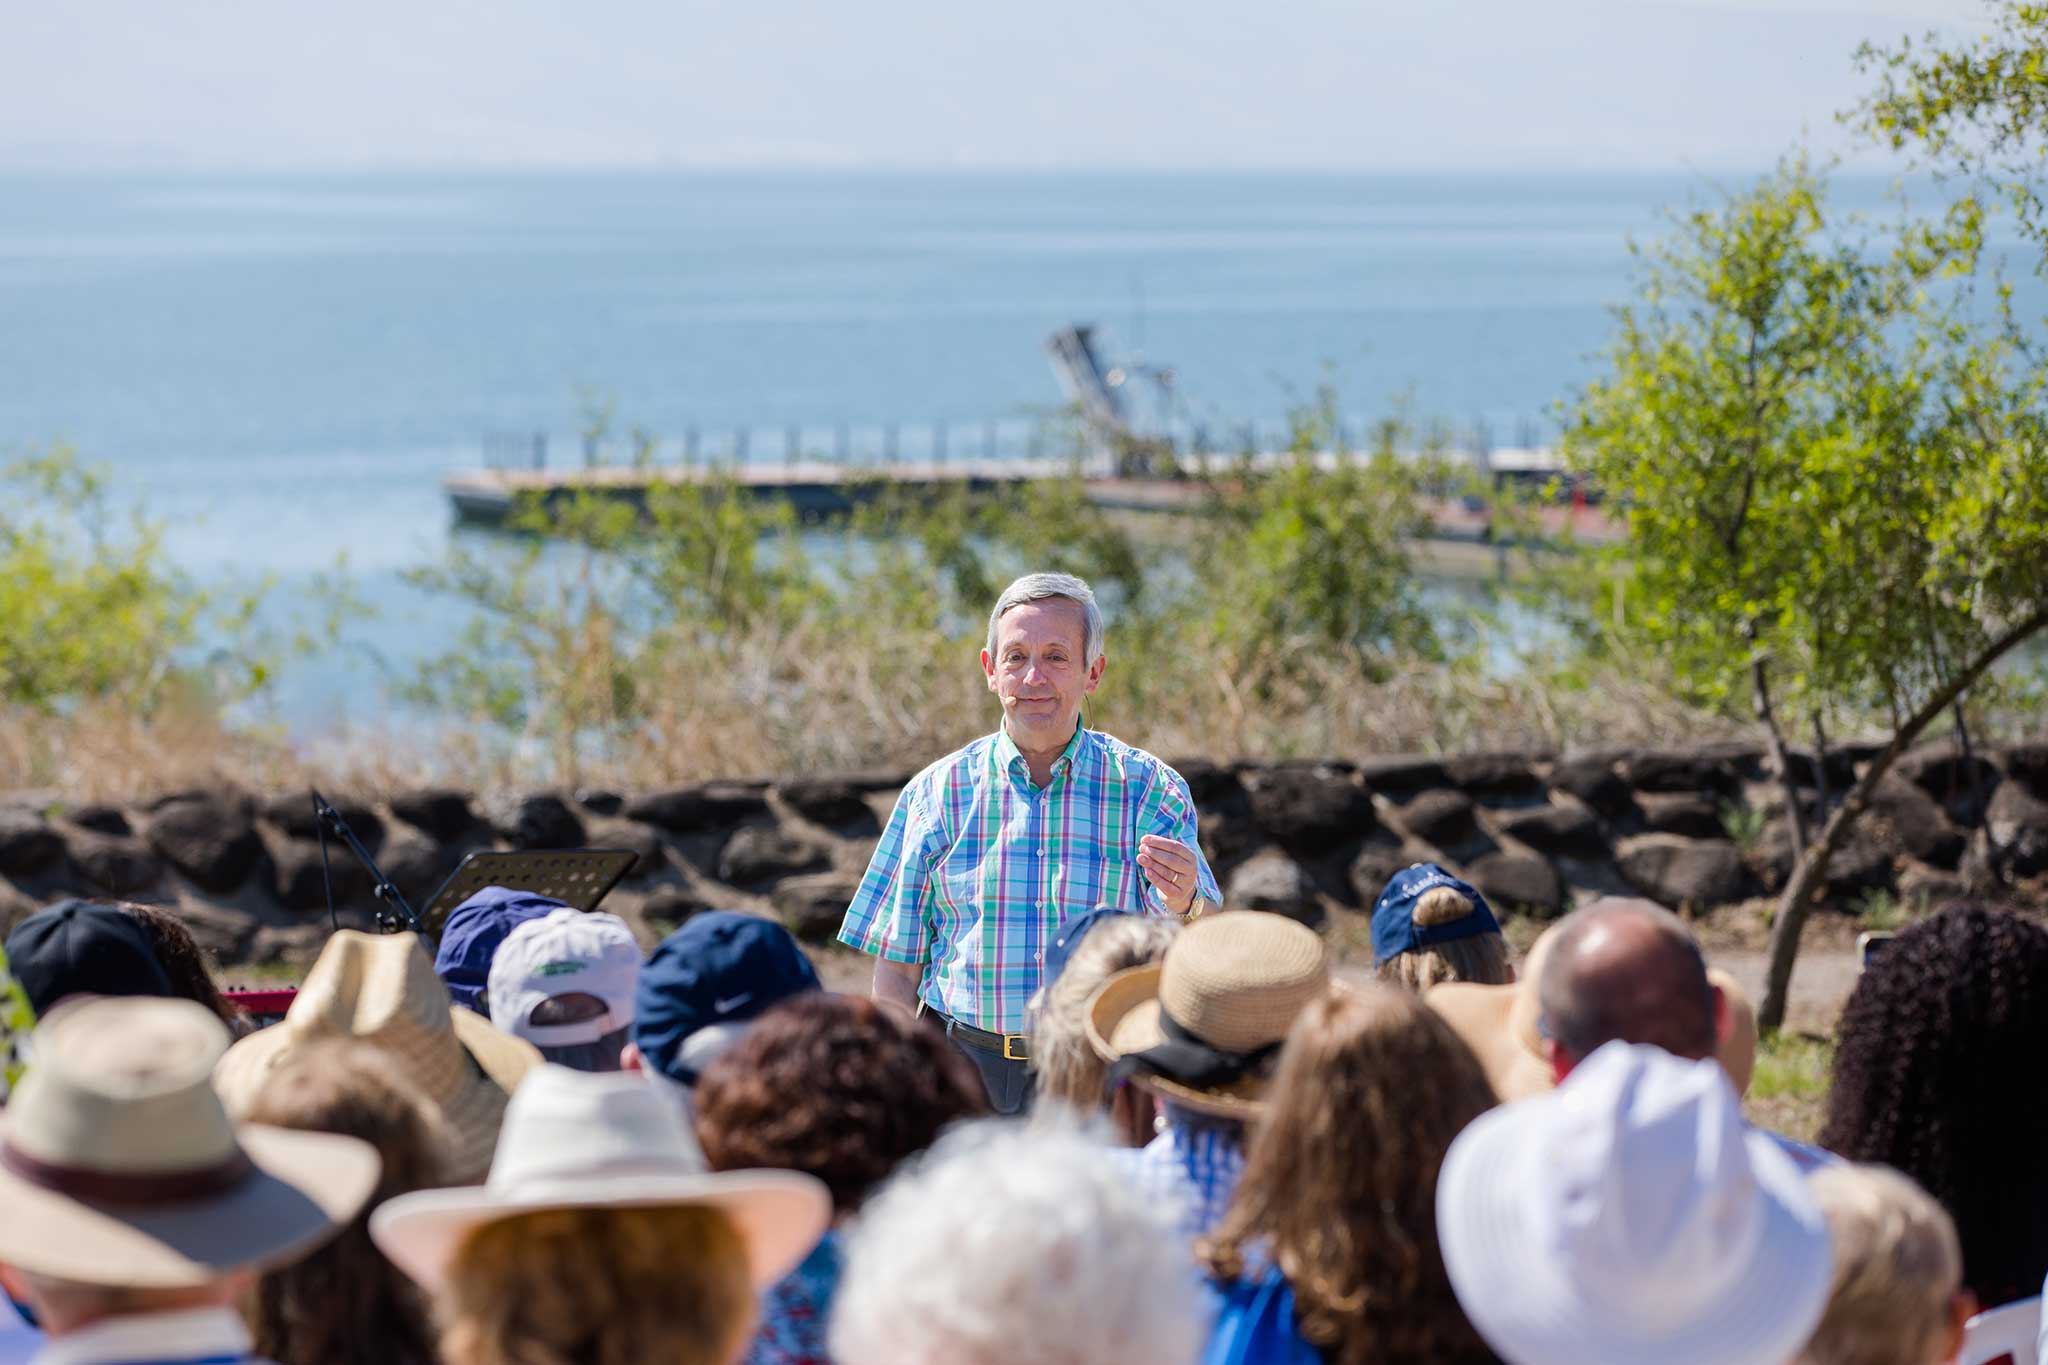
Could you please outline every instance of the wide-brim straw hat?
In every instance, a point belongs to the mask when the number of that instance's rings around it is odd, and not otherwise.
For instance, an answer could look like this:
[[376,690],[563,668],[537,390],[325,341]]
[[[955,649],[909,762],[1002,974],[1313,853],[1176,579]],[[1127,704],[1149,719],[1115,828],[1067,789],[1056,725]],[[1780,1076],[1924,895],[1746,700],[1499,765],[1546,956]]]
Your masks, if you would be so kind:
[[636,1074],[582,1073],[550,1064],[536,1071],[512,1103],[498,1155],[485,1185],[408,1193],[381,1205],[371,1217],[371,1236],[390,1261],[430,1292],[444,1284],[462,1244],[480,1228],[520,1215],[556,1210],[698,1206],[716,1209],[730,1221],[745,1247],[751,1283],[762,1290],[781,1280],[811,1251],[828,1226],[833,1208],[827,1187],[809,1174],[784,1170],[710,1171],[679,1106]]
[[344,1037],[375,1047],[434,1104],[450,1130],[447,1175],[456,1184],[481,1180],[489,1167],[509,1096],[543,1059],[533,1045],[501,1031],[475,1012],[454,1005],[415,934],[373,935],[346,930],[334,934],[306,977],[282,1022],[237,1041],[221,1061],[214,1081],[232,1110],[247,1111],[267,1077],[313,1043]]
[[[1503,985],[1444,983],[1427,990],[1424,1001],[1456,1032],[1477,1057],[1497,1096],[1504,1102],[1532,1097],[1555,1089],[1556,1081],[1542,1029],[1539,981],[1554,935],[1554,925],[1532,944],[1514,982]],[[1724,969],[1708,967],[1709,982],[1721,991],[1728,1015],[1726,1031],[1718,1041],[1717,1057],[1739,1094],[1746,1093],[1754,1070],[1757,1041],[1754,1007],[1742,985]]]
[[232,1123],[209,1079],[230,1038],[213,1013],[181,999],[105,998],[78,1001],[55,1009],[35,1033],[35,1061],[0,1118],[0,1263],[60,1280],[142,1290],[201,1286],[236,1270],[259,1269],[297,1259],[354,1217],[374,1189],[381,1167],[375,1148],[349,1137]]
[[[1167,1044],[1166,1016],[1211,1047],[1244,1054],[1280,1043],[1305,1006],[1339,988],[1330,975],[1326,945],[1313,930],[1279,915],[1253,911],[1233,911],[1204,918],[1178,936],[1160,963],[1130,968],[1109,977],[1089,1000],[1085,1020],[1087,1039],[1100,1057],[1111,1062]],[[1202,1089],[1158,1074],[1140,1072],[1134,1079],[1173,1103],[1196,1112],[1245,1121],[1263,1110],[1271,1065],[1218,1085]]]

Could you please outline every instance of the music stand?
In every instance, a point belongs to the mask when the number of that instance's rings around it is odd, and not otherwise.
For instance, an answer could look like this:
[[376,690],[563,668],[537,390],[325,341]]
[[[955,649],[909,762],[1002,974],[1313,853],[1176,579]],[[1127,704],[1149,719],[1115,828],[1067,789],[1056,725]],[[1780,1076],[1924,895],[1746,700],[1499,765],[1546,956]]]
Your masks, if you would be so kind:
[[593,910],[631,869],[637,856],[632,850],[604,849],[507,852],[471,852],[429,898],[420,915],[429,933],[438,934],[448,912],[485,887],[495,886],[547,896],[582,911]]

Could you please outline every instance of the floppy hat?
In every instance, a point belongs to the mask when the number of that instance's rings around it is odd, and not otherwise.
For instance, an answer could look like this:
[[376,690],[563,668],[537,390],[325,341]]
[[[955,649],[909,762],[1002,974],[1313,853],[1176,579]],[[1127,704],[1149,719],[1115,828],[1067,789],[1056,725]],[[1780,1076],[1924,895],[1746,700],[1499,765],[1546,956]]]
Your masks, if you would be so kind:
[[[1500,932],[1499,925],[1483,896],[1471,885],[1455,877],[1436,863],[1417,863],[1393,875],[1376,901],[1371,916],[1371,937],[1375,963],[1384,963],[1399,954],[1431,945]],[[1440,918],[1430,913],[1445,897],[1431,897],[1432,892],[1448,893],[1465,902],[1461,912]],[[1429,907],[1423,907],[1424,898],[1430,898]],[[1418,909],[1425,910],[1418,920]]]
[[379,1048],[434,1102],[453,1132],[449,1174],[458,1181],[479,1180],[488,1167],[508,1095],[541,1060],[533,1045],[497,1030],[479,1014],[454,1006],[415,934],[372,935],[344,929],[331,936],[281,1022],[236,1042],[221,1060],[214,1081],[231,1109],[248,1109],[267,1075],[309,1042],[337,1037],[353,1038]]
[[285,1262],[316,1245],[356,1214],[375,1186],[381,1165],[374,1147],[353,1138],[232,1123],[209,1078],[230,1040],[224,1024],[202,1006],[180,999],[101,997],[59,1006],[35,1031],[35,1058],[0,1119],[0,1262],[54,1278],[95,1285],[138,1288],[177,1288],[205,1284],[231,1270]]
[[1176,939],[1159,963],[1127,969],[1108,978],[1089,1001],[1086,1017],[1087,1038],[1100,1056],[1112,1064],[1111,1077],[1132,1076],[1179,1106],[1224,1117],[1249,1118],[1260,1112],[1274,1056],[1302,1008],[1333,990],[1325,944],[1315,932],[1283,916],[1258,911],[1235,911],[1198,920]]
[[711,1172],[679,1109],[635,1076],[577,1072],[551,1064],[536,1070],[510,1104],[496,1158],[484,1186],[414,1192],[391,1199],[373,1213],[369,1229],[377,1246],[405,1273],[430,1291],[442,1285],[459,1246],[478,1228],[503,1219],[544,1210],[701,1205],[718,1209],[731,1220],[745,1244],[754,1286],[768,1288],[795,1267],[823,1235],[832,1214],[825,1184],[808,1174],[778,1170]]
[[515,928],[531,920],[543,918],[566,903],[537,893],[494,886],[479,890],[449,912],[443,923],[435,952],[434,967],[455,1003],[488,1016],[486,997],[490,970],[496,951]]
[[22,920],[6,938],[6,952],[14,975],[39,1015],[71,995],[170,997],[175,993],[147,930],[135,918],[114,906],[68,898]]
[[[493,958],[489,975],[490,1016],[494,1025],[541,1048],[566,1047],[593,1043],[630,1025],[642,956],[629,926],[614,914],[563,907],[541,918],[520,924],[502,943]],[[535,1024],[530,1021],[535,1009],[553,998],[571,994],[591,995],[604,1003],[603,1013],[569,1023]]]
[[1436,1199],[1438,1237],[1451,1283],[1471,1323],[1498,1353],[1523,1365],[1714,1365],[1788,1360],[1808,1338],[1826,1306],[1832,1271],[1829,1232],[1797,1169],[1769,1138],[1748,1131],[1733,1090],[1718,1064],[1680,1060],[1654,1047],[1615,1042],[1599,1048],[1552,1094],[1497,1108],[1478,1118],[1454,1141],[1441,1168]]
[[694,916],[660,943],[642,967],[635,999],[632,1040],[650,1068],[682,1086],[694,1086],[702,1068],[745,1034],[744,1026],[771,1006],[794,995],[821,988],[816,971],[787,929],[771,920],[730,911],[706,911]]

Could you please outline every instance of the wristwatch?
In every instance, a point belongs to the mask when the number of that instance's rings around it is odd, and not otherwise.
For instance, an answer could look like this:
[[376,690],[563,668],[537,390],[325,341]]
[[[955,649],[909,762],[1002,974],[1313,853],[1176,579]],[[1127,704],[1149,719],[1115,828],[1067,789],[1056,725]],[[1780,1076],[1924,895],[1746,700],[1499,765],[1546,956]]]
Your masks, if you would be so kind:
[[1198,891],[1193,895],[1188,911],[1181,917],[1184,924],[1191,924],[1206,914],[1219,909],[1219,906]]

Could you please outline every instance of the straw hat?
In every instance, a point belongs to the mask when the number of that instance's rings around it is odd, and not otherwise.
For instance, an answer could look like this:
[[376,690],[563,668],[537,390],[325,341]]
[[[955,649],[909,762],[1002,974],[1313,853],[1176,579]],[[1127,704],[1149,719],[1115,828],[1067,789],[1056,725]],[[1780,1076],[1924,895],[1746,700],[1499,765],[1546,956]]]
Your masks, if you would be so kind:
[[237,1041],[222,1059],[214,1081],[231,1109],[247,1110],[268,1075],[310,1043],[341,1036],[373,1045],[397,1062],[403,1074],[435,1103],[454,1135],[448,1175],[459,1184],[481,1179],[488,1168],[509,1095],[541,1059],[533,1045],[499,1031],[475,1012],[455,1007],[415,934],[373,935],[344,930],[334,934],[306,977],[282,1022]]
[[[1220,1053],[1247,1055],[1277,1048],[1304,1007],[1333,990],[1326,947],[1317,933],[1286,917],[1257,911],[1237,911],[1201,919],[1178,936],[1160,963],[1128,969],[1109,977],[1090,999],[1086,1016],[1086,1035],[1100,1057],[1111,1062],[1167,1046],[1175,1032]],[[1261,1111],[1271,1065],[1254,1063],[1238,1077],[1211,1085],[1193,1086],[1145,1067],[1136,1078],[1174,1103],[1199,1112],[1243,1119]]]
[[512,1098],[496,1158],[484,1186],[411,1192],[384,1203],[371,1216],[371,1237],[390,1260],[430,1292],[443,1284],[456,1251],[475,1229],[517,1215],[554,1209],[702,1205],[717,1208],[731,1220],[746,1247],[752,1281],[757,1288],[769,1288],[797,1265],[823,1235],[832,1214],[826,1185],[808,1174],[781,1170],[749,1170],[712,1173],[679,1108],[638,1075],[586,1073],[546,1064]]
[[[1449,982],[1429,989],[1425,1002],[1445,1020],[1475,1054],[1500,1100],[1506,1102],[1549,1092],[1556,1084],[1541,1026],[1539,983],[1557,927],[1552,925],[1530,947],[1515,982],[1499,986]],[[1739,1094],[1746,1092],[1754,1068],[1757,1039],[1754,1008],[1740,983],[1722,968],[1708,967],[1709,982],[1721,991],[1726,1006],[1728,1026],[1718,1044],[1717,1057]]]
[[209,1080],[230,1039],[218,1017],[190,1001],[165,998],[91,998],[55,1008],[34,1033],[34,1060],[0,1120],[0,1262],[54,1278],[108,1287],[181,1288],[205,1284],[231,1271],[285,1262],[309,1250],[354,1216],[372,1192],[381,1167],[375,1149],[354,1138],[232,1123]]

